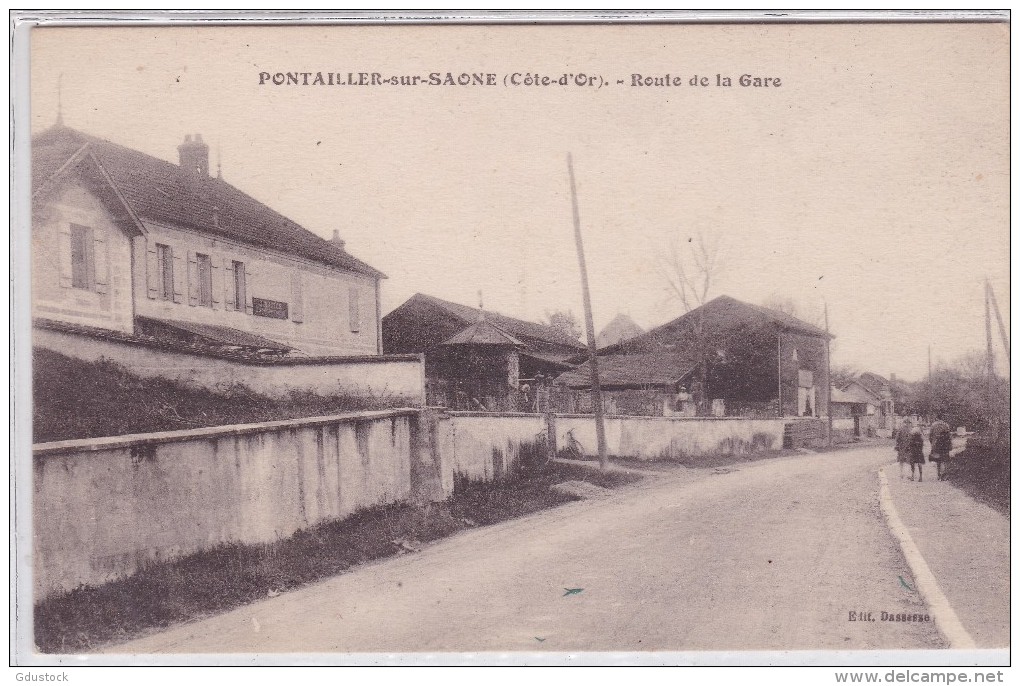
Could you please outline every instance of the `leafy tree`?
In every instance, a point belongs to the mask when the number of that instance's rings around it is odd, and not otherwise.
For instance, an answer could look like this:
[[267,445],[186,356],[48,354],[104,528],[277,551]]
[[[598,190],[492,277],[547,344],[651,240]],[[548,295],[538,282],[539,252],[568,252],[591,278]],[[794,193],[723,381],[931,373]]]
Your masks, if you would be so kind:
[[575,314],[570,310],[558,310],[546,313],[548,325],[561,331],[565,334],[576,340],[581,339],[582,331],[579,322]]

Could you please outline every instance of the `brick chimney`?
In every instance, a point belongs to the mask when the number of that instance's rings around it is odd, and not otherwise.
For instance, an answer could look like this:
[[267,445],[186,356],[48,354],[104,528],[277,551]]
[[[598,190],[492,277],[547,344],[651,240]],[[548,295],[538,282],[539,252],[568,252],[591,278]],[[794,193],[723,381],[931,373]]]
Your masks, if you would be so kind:
[[333,235],[330,241],[333,244],[339,249],[342,250],[345,248],[345,240],[341,239],[338,230],[334,230]]
[[180,165],[182,168],[203,177],[209,177],[209,146],[202,141],[201,134],[196,134],[193,140],[191,135],[186,135],[183,143],[178,146]]

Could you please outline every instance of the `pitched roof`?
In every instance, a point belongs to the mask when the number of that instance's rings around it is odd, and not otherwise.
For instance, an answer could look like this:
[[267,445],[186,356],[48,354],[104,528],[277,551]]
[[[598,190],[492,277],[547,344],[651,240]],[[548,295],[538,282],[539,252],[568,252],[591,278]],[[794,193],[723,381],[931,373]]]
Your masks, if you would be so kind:
[[441,345],[451,346],[456,345],[479,345],[490,346],[527,347],[522,342],[486,320],[482,319],[473,324],[441,343]]
[[68,168],[68,162],[85,150],[95,158],[132,211],[142,218],[195,229],[245,243],[279,251],[331,266],[385,279],[382,273],[352,256],[343,249],[300,226],[221,179],[195,174],[175,164],[58,124],[32,138],[32,174],[33,194],[43,190],[51,179]]
[[[643,345],[671,337],[684,331],[695,322],[697,317],[704,316],[704,325],[707,331],[723,331],[742,322],[768,323],[786,330],[824,338],[832,336],[823,330],[788,314],[768,308],[743,302],[724,294],[675,319],[638,336],[607,347],[599,351],[612,354],[623,350],[640,349]],[[683,341],[670,341],[672,345]]]
[[850,393],[833,386],[831,388],[831,402],[836,403],[843,403],[862,404],[865,402]]
[[234,347],[250,348],[257,350],[275,350],[283,352],[294,350],[291,346],[275,341],[259,335],[225,326],[196,323],[187,321],[137,316],[136,319],[147,331],[156,335],[160,328],[192,335],[197,337],[207,344]]
[[476,322],[484,315],[485,319],[516,338],[526,337],[549,343],[575,348],[579,351],[584,350],[584,346],[577,340],[555,327],[522,320],[504,315],[451,302],[420,293],[416,293],[412,299],[417,298],[438,306],[465,323]]
[[[605,388],[638,388],[650,386],[664,386],[678,384],[695,369],[696,363],[673,352],[661,352],[644,354],[598,356],[600,385]],[[575,369],[562,374],[555,379],[555,384],[564,384],[572,388],[591,388],[590,362],[586,362]]]
[[620,313],[602,329],[596,338],[596,343],[598,347],[603,347],[615,344],[642,334],[646,331],[638,325],[626,314]]

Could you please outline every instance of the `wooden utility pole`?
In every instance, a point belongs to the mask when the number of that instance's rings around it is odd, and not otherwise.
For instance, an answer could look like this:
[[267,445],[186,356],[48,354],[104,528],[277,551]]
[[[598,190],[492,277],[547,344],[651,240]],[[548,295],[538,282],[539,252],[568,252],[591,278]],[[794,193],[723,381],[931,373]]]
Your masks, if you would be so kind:
[[571,153],[567,157],[569,181],[571,194],[575,240],[579,262],[586,324],[587,342],[589,349],[593,407],[595,418],[600,468],[605,471],[608,467],[608,458],[605,434],[604,411],[599,375],[593,318],[587,270],[580,224],[576,186]]
[[985,288],[985,317],[986,339],[986,357],[987,369],[986,373],[989,392],[991,391],[991,385],[995,374],[994,367],[994,354],[992,338],[991,311],[990,301],[991,299],[991,288],[989,283],[986,279]]
[[1008,363],[1010,360],[1010,349],[1009,338],[1007,334],[999,307],[997,303],[996,297],[989,281],[986,280],[986,285],[987,291],[990,297],[992,308],[994,309],[1000,334],[1003,344]]
[[831,412],[831,365],[830,354],[829,321],[827,302],[823,300],[825,328],[826,336],[826,390],[828,426],[828,444],[832,446],[833,420]]

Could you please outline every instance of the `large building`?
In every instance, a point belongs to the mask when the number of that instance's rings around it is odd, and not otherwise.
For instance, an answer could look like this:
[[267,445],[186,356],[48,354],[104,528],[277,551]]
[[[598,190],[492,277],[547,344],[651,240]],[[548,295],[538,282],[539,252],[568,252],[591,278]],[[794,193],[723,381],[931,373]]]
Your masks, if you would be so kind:
[[177,164],[58,125],[32,138],[32,310],[36,325],[112,331],[215,348],[308,356],[377,355],[382,352],[379,301],[382,273],[350,255],[334,231],[334,239],[326,241],[209,172],[209,146],[198,136],[184,138]]
[[[671,412],[688,413],[693,402],[697,414],[761,416],[825,416],[828,412],[828,340],[832,337],[823,330],[786,313],[721,296],[651,331],[599,350],[599,364],[606,369],[605,382],[608,394],[638,391],[661,394],[664,403],[673,398]],[[590,389],[590,368],[585,355],[580,357],[581,366],[558,377],[555,382],[575,390]]]

